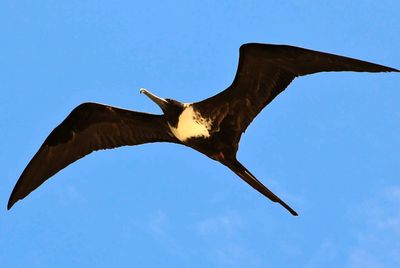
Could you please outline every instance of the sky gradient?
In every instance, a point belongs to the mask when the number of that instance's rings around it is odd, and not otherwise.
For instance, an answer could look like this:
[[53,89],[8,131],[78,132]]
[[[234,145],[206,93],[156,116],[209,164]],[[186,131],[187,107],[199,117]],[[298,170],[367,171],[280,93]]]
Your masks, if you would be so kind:
[[17,203],[10,212],[5,210],[8,198],[21,172],[53,128],[62,121],[75,106],[88,100],[141,111],[161,113],[157,106],[138,92],[142,86],[158,95],[188,102],[204,99],[226,88],[232,82],[237,66],[239,45],[248,42],[287,44],[349,56],[400,69],[399,1],[200,1],[145,1],[32,1],[1,1],[0,8],[0,85],[3,96],[0,100],[0,126],[2,138],[0,156],[3,172],[0,183],[0,263],[2,267],[358,267],[400,267],[400,74],[323,73],[297,79],[260,114],[242,137],[238,158],[250,171],[300,214],[293,218],[285,209],[263,197],[225,167],[188,148],[170,144],[152,144],[94,153],[64,169],[24,200]]

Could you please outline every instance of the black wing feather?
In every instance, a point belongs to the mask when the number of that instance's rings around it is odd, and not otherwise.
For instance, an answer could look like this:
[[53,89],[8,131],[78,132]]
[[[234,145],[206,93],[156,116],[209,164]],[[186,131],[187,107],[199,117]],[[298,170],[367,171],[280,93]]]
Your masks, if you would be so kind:
[[135,145],[154,142],[169,142],[180,143],[177,139],[171,135],[166,122],[163,116],[137,112],[95,103],[83,103],[74,109],[63,122],[52,131],[43,144],[24,170],[16,184],[10,197],[7,208],[10,209],[14,203],[25,197],[56,173],[70,164],[90,153],[97,150],[114,148],[126,145]]
[[[289,85],[294,78],[301,76],[319,72],[336,71],[377,72],[399,72],[396,69],[372,63],[351,58],[311,50],[287,45],[276,45],[251,43],[242,45],[240,49],[239,62],[237,72],[232,85],[225,90],[214,96],[195,104],[196,108],[207,116],[216,117],[223,114],[224,118],[217,121],[224,125],[230,125],[230,131],[235,131],[237,136],[236,141],[238,142],[241,135],[258,113]],[[236,122],[233,126],[230,124],[223,124],[227,119],[230,122]]]

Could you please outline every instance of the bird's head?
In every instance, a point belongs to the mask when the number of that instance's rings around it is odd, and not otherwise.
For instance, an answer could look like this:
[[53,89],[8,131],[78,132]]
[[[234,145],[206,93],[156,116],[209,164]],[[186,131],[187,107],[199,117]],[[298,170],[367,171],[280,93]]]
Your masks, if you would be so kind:
[[175,125],[175,123],[177,123],[179,116],[182,112],[184,108],[184,104],[178,101],[171,99],[164,99],[157,96],[147,90],[143,88],[141,88],[139,93],[143,93],[159,106],[162,110],[168,121],[171,125]]

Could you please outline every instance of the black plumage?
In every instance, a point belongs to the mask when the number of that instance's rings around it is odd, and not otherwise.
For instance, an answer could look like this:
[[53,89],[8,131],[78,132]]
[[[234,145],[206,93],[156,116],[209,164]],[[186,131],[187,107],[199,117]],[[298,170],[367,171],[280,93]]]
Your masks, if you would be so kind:
[[290,84],[293,79],[299,76],[328,71],[385,72],[399,72],[399,70],[381,65],[341,56],[285,45],[253,44],[241,45],[237,72],[232,84],[225,90],[214,96],[196,103],[186,104],[170,99],[162,99],[145,90],[142,91],[163,109],[162,115],[156,115],[126,110],[106,105],[91,103],[84,103],[75,108],[62,123],[53,130],[22,173],[10,197],[7,208],[10,209],[18,200],[22,199],[59,171],[75,161],[96,150],[114,148],[126,145],[135,145],[154,142],[168,142],[186,145],[225,165],[260,193],[283,206],[293,215],[298,214],[266,187],[236,159],[236,155],[241,135],[259,112]]

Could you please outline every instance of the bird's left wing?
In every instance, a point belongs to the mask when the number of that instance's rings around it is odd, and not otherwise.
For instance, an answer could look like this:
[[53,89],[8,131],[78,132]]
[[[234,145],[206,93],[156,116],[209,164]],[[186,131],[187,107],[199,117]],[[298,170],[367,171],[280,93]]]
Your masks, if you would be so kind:
[[240,139],[240,134],[244,131],[261,110],[267,105],[291,83],[296,77],[320,72],[335,71],[380,72],[400,72],[393,68],[342,56],[286,45],[280,45],[249,43],[241,46],[240,51],[238,68],[233,83],[225,90],[214,96],[200,102],[194,104],[197,109],[206,116],[213,118],[222,125],[217,127],[217,129],[225,127],[229,128],[239,135],[236,139]]
[[10,209],[18,200],[22,199],[59,171],[77,160],[94,151],[102,149],[109,149],[126,145],[135,145],[154,142],[167,142],[180,143],[171,133],[163,116],[137,112],[95,103],[83,103],[74,109],[63,122],[52,131],[43,144],[24,170],[16,184],[10,197],[7,208]]

